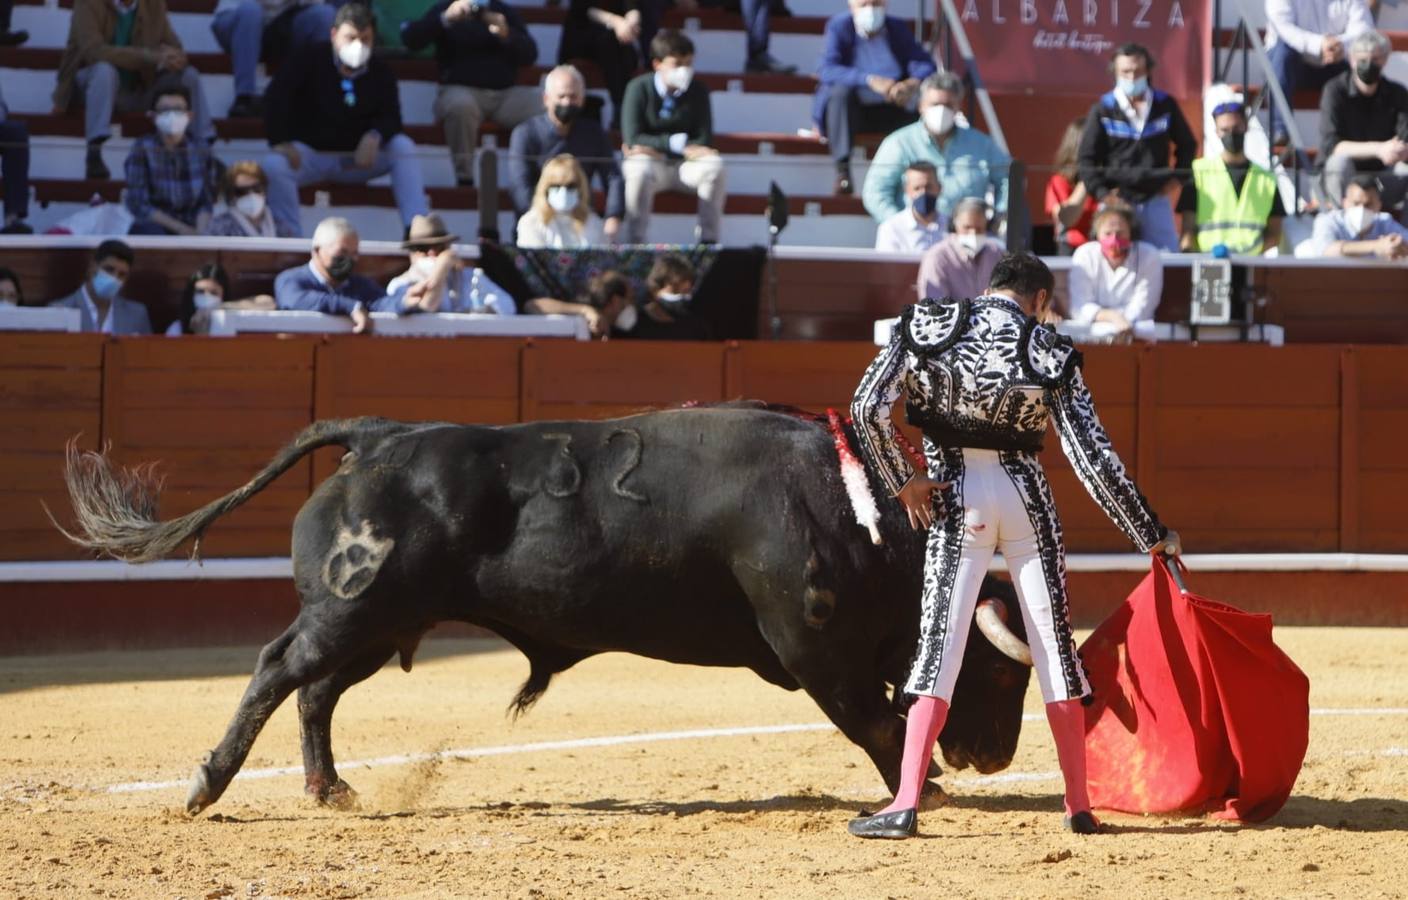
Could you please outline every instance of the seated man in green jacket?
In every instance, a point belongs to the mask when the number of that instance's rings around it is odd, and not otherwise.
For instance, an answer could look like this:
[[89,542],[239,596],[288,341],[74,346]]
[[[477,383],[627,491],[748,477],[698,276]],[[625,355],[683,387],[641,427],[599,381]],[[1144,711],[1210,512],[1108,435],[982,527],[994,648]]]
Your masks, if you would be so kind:
[[1217,245],[1224,245],[1233,254],[1261,254],[1280,245],[1284,212],[1273,174],[1248,160],[1244,152],[1247,123],[1246,113],[1239,101],[1229,101],[1214,107],[1213,120],[1224,150],[1217,156],[1194,160],[1192,185],[1181,192],[1177,208],[1180,215],[1180,249],[1186,252],[1211,252]]

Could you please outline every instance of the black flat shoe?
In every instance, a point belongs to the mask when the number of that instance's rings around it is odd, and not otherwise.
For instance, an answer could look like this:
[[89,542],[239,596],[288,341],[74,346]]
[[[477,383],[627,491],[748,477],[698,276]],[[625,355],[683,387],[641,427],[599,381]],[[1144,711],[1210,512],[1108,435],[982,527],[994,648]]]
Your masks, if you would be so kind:
[[1103,827],[1095,818],[1089,810],[1077,813],[1073,816],[1064,816],[1062,820],[1063,829],[1081,835],[1102,833]]
[[902,839],[914,836],[917,832],[917,810],[912,808],[893,812],[876,815],[862,815],[851,820],[848,824],[849,833],[860,838]]

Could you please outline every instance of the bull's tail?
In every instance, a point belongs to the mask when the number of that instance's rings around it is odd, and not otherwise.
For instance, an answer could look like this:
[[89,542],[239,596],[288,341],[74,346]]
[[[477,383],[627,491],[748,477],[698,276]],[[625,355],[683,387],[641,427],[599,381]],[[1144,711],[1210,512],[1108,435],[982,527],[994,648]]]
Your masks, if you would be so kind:
[[193,536],[197,540],[191,558],[199,557],[199,537],[212,522],[246,502],[308,453],[330,444],[355,449],[369,438],[376,438],[400,426],[385,419],[360,418],[318,421],[307,427],[245,485],[189,514],[167,521],[157,520],[157,504],[162,484],[151,463],[128,469],[114,467],[106,452],[79,451],[74,440],[67,443],[65,479],[76,521],[73,532],[60,525],[45,507],[51,521],[69,540],[82,547],[135,564],[161,559]]

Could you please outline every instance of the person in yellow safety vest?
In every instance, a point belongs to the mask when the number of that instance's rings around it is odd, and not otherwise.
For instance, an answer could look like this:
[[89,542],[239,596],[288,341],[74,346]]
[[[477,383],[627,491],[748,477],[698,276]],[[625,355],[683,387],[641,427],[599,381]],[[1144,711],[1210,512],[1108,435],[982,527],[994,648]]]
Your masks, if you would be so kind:
[[1243,106],[1236,101],[1219,104],[1213,111],[1213,120],[1224,151],[1218,156],[1194,160],[1192,183],[1183,190],[1177,207],[1181,221],[1180,248],[1185,252],[1211,252],[1218,245],[1224,245],[1233,254],[1260,254],[1277,247],[1280,242],[1285,212],[1272,173],[1250,162],[1244,153],[1247,119]]

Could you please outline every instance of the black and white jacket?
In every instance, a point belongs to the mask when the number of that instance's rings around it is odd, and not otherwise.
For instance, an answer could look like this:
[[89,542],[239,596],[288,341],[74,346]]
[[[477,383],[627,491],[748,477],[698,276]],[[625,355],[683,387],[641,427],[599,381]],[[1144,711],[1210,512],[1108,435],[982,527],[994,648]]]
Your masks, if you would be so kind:
[[908,421],[922,428],[928,441],[936,445],[1035,453],[1040,450],[1049,419],[1054,421],[1064,451],[1086,489],[1116,525],[1144,552],[1163,539],[1166,531],[1126,471],[1099,420],[1080,370],[1081,356],[1068,339],[1026,315],[1015,301],[1002,296],[985,296],[970,300],[923,301],[904,310],[888,344],[867,370],[854,396],[852,415],[860,449],[893,495],[912,477],[905,453],[895,439],[890,409],[904,391]]

